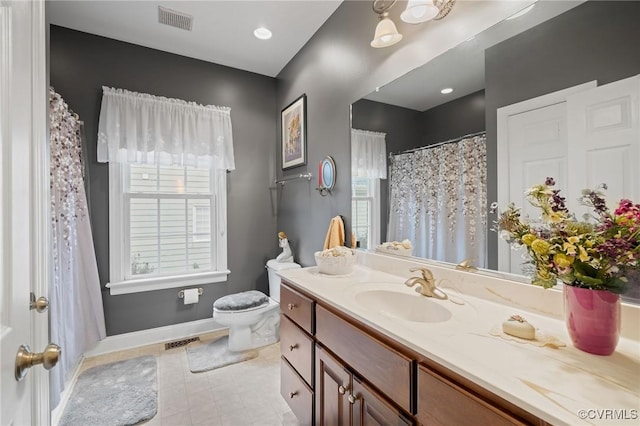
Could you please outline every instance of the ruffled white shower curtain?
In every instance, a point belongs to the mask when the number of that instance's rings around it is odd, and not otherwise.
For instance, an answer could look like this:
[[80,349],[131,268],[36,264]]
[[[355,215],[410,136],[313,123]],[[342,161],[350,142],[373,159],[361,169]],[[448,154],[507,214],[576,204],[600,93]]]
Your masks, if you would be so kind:
[[62,347],[61,357],[56,367],[50,371],[50,399],[52,408],[57,406],[69,374],[80,360],[81,356],[106,335],[101,291],[84,186],[81,123],[77,115],[70,110],[60,95],[50,88],[50,174],[52,234],[52,282],[50,288],[50,327],[51,339]]
[[473,259],[476,266],[486,267],[487,261],[486,245],[487,219],[486,192],[486,136],[482,134],[431,148],[427,147],[411,152],[392,156],[390,170],[388,241],[401,241],[408,238],[414,244],[413,255],[436,260],[457,263],[465,259]]

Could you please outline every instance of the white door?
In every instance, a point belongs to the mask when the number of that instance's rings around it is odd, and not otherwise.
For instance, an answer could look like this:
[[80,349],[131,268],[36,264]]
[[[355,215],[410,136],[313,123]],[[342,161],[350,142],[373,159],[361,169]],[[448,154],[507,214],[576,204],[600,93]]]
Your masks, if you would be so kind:
[[[498,203],[502,211],[510,201],[522,209],[523,215],[528,215],[529,219],[536,220],[540,213],[528,203],[525,194],[526,189],[545,181],[546,177],[553,177],[558,187],[567,200],[567,205],[570,209],[575,207],[577,196],[568,192],[568,142],[566,98],[571,95],[595,87],[597,82],[593,81],[498,109]],[[505,241],[498,241],[498,270],[523,275],[524,250],[513,250]]]
[[47,316],[30,309],[30,291],[39,296],[47,295],[48,207],[47,193],[48,183],[48,164],[46,151],[47,111],[44,22],[44,5],[42,1],[0,1],[0,310],[1,382],[0,425],[49,424],[47,375],[41,366],[34,367],[21,382],[16,380],[15,361],[19,346],[28,344],[35,353],[43,350],[47,340]]
[[[508,118],[509,157],[508,156],[509,172],[509,200],[521,207],[522,215],[536,221],[540,212],[528,203],[525,194],[525,189],[545,181],[546,177],[553,177],[559,188],[566,188],[567,180],[567,145],[566,106],[564,102],[513,115]],[[523,274],[522,265],[527,251],[523,250],[510,250],[510,273]]]
[[[640,197],[640,115],[640,76],[635,76],[569,96],[567,100],[568,114],[569,153],[569,167],[571,171],[570,190],[575,193],[585,188],[595,189],[604,182],[608,187],[605,194],[610,208],[614,207],[620,199],[627,198],[636,202]],[[592,210],[582,206],[575,214],[579,217]]]

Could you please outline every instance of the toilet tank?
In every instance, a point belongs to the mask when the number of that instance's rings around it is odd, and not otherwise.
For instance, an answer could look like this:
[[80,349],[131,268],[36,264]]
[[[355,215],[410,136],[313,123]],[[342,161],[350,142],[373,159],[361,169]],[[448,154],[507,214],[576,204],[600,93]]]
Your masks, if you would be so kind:
[[292,269],[297,269],[302,267],[299,264],[290,262],[281,263],[274,259],[272,259],[267,262],[266,267],[268,271],[269,287],[269,296],[277,302],[280,302],[280,289],[281,279],[277,272]]

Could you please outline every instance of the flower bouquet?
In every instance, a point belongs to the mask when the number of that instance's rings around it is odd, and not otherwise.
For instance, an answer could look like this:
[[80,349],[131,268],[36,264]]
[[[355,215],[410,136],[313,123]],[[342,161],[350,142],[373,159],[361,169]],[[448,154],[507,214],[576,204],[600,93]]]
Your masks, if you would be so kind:
[[[565,311],[570,333],[577,347],[593,353],[613,352],[617,343],[619,328],[619,294],[624,292],[627,284],[626,273],[640,266],[640,206],[625,199],[621,200],[613,213],[608,209],[601,189],[606,189],[606,184],[595,190],[583,190],[580,201],[593,209],[593,216],[579,222],[568,210],[559,190],[553,189],[555,183],[553,178],[547,178],[544,184],[535,185],[526,192],[528,201],[542,212],[538,223],[523,219],[519,209],[512,204],[508,205],[505,211],[498,215],[495,228],[508,243],[525,248],[535,271],[531,282],[547,288],[557,285],[558,279],[565,284]],[[599,299],[589,301],[592,307],[606,311],[610,321],[609,328],[616,329],[615,336],[609,336],[609,340],[615,340],[612,350],[609,343],[607,349],[587,350],[584,342],[594,340],[581,337],[581,343],[577,343],[572,331],[578,326],[576,321],[590,322],[588,329],[607,327],[606,320],[600,325],[593,309],[579,314],[571,310],[571,301],[579,296]],[[605,292],[593,292],[589,290],[605,290]],[[598,308],[600,302],[604,303],[605,307]],[[602,330],[596,333],[608,334]],[[576,299],[575,303],[584,303]]]

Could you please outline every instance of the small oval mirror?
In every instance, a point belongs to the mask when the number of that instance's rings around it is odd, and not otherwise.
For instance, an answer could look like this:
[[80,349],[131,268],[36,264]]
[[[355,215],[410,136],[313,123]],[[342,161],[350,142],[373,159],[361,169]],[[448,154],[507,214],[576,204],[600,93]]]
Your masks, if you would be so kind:
[[326,158],[322,160],[321,170],[322,172],[322,178],[323,188],[331,190],[335,186],[336,176],[336,166],[334,161],[331,156],[327,156]]

